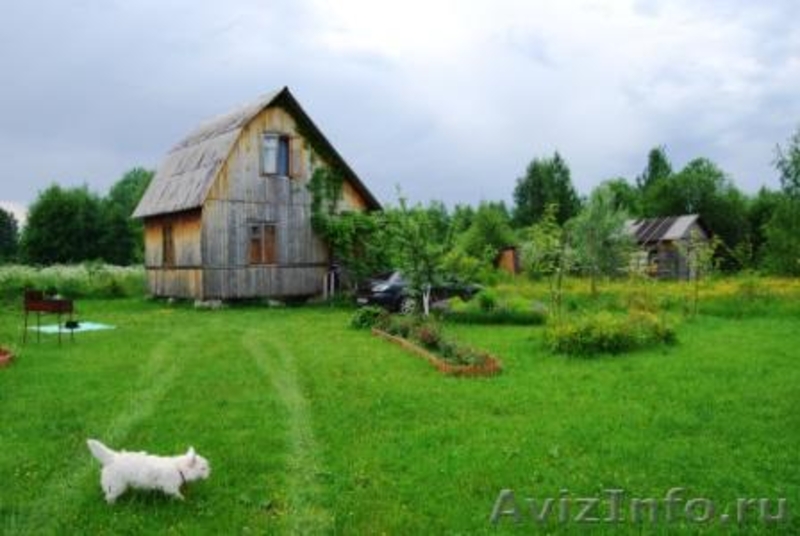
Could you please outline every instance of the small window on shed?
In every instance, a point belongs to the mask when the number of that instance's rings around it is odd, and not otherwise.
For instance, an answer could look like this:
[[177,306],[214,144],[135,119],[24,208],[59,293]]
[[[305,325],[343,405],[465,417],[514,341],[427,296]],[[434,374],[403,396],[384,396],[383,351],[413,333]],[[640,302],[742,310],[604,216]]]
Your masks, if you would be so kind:
[[251,224],[249,227],[249,237],[248,258],[249,264],[275,264],[277,260],[276,248],[276,227],[273,223],[258,224]]
[[175,265],[173,228],[171,224],[165,224],[162,228],[162,264],[166,267],[171,267]]
[[262,146],[262,173],[266,175],[285,176],[290,176],[290,137],[276,133],[265,133],[263,137]]

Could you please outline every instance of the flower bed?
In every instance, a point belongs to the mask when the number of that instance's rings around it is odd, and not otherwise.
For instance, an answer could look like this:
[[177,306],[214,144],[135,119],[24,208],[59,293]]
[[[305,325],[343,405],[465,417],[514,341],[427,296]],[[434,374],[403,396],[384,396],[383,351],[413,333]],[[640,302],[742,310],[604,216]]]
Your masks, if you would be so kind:
[[373,326],[372,331],[374,335],[397,344],[407,350],[426,360],[442,373],[447,375],[467,377],[484,376],[490,376],[498,374],[502,371],[502,366],[498,359],[488,354],[470,350],[471,354],[476,357],[473,363],[455,363],[435,354],[411,340],[398,335],[394,335]]

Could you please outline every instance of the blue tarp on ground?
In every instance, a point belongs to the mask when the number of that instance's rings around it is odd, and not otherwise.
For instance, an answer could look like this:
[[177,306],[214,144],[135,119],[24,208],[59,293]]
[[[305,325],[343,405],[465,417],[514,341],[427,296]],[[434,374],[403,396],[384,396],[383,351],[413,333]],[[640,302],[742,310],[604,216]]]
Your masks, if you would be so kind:
[[[115,326],[104,324],[84,321],[80,321],[78,327],[72,330],[65,328],[62,324],[61,329],[61,333],[69,333],[70,331],[78,333],[82,332],[115,329]],[[41,333],[52,334],[57,334],[59,331],[59,324],[49,324],[37,328],[36,326],[30,326],[29,329],[35,331],[38,329]]]

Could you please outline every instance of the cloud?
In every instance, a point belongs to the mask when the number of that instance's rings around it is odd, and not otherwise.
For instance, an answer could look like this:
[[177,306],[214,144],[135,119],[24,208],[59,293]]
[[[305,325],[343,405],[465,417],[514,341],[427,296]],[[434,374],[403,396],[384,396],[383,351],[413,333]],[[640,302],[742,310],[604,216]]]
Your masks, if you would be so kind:
[[133,166],[154,167],[167,150],[200,121],[277,87],[289,85],[314,120],[381,199],[392,200],[396,183],[413,199],[475,202],[481,198],[510,200],[515,181],[531,159],[560,151],[570,166],[577,186],[583,193],[610,176],[635,176],[644,166],[648,149],[664,144],[677,167],[692,158],[706,155],[732,174],[738,185],[751,192],[763,184],[777,186],[777,176],[771,168],[772,148],[791,134],[800,119],[800,102],[794,97],[800,80],[800,32],[794,25],[792,2],[753,3],[742,0],[704,2],[647,0],[549,2],[522,0],[483,1],[415,0],[390,4],[360,0],[234,1],[218,4],[174,0],[109,3],[83,2],[12,3],[0,21],[0,67],[8,74],[0,107],[0,155],[5,163],[0,175],[4,198],[29,202],[52,181],[89,185],[101,193]]
[[11,213],[15,218],[17,222],[19,230],[23,227],[27,219],[27,211],[26,207],[18,203],[7,201],[0,201],[0,208],[6,211]]

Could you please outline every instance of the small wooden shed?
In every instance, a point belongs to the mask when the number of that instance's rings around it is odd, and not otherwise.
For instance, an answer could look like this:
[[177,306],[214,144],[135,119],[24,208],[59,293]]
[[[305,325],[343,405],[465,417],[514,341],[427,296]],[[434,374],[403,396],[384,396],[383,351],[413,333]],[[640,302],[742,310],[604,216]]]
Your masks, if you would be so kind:
[[317,295],[322,292],[324,279],[330,265],[329,250],[311,227],[311,192],[306,188],[314,170],[321,166],[334,166],[345,174],[339,208],[343,210],[378,210],[381,205],[307,115],[286,87],[200,125],[166,155],[133,215],[143,220],[145,229],[145,265],[150,293],[154,295],[205,300],[266,297],[281,298]]
[[678,244],[688,242],[694,233],[702,240],[708,240],[712,235],[698,214],[686,215],[634,220],[627,220],[626,229],[634,238],[641,252],[636,257],[636,263],[646,266],[650,271],[651,275],[661,278],[676,278],[685,279],[690,276],[690,270],[686,258],[682,255]]

